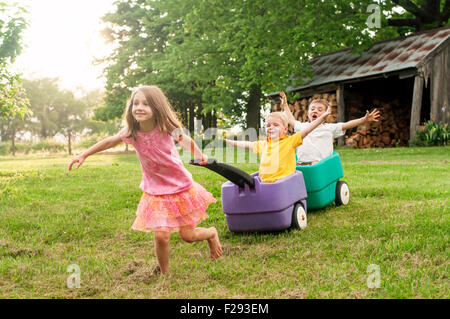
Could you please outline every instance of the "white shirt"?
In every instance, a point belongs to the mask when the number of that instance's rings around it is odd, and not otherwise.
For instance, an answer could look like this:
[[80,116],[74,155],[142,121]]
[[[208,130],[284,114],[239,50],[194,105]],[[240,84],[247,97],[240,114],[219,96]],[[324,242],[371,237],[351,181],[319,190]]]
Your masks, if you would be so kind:
[[[334,139],[344,135],[346,133],[342,129],[343,123],[325,123],[320,125],[306,136],[303,140],[303,144],[296,149],[297,158],[298,162],[310,162],[319,161],[333,154],[333,143]],[[294,131],[296,132],[300,131],[310,124],[310,123],[295,121],[294,124]]]

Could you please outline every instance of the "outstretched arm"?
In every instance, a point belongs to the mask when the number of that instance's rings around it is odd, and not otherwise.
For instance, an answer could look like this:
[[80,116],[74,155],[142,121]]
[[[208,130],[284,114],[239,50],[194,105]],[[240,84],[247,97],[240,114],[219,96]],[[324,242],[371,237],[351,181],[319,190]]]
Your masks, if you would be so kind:
[[203,154],[201,150],[190,136],[183,133],[176,140],[182,147],[194,154],[194,158],[197,159],[201,160],[200,165],[204,165],[207,164],[208,159],[207,155]]
[[280,95],[282,99],[282,102],[281,106],[286,117],[287,117],[289,125],[294,126],[295,119],[292,113],[289,108],[287,101],[286,96],[284,92],[281,92]]
[[343,131],[353,128],[362,124],[368,123],[371,122],[377,122],[379,121],[379,117],[380,115],[378,110],[374,109],[372,112],[366,111],[366,115],[363,117],[343,123],[342,128]]
[[81,154],[73,158],[69,165],[69,171],[71,170],[73,165],[77,162],[79,164],[75,167],[78,169],[84,162],[87,157],[99,152],[112,148],[116,146],[121,142],[122,142],[120,135],[122,131],[117,134],[113,136],[104,139],[91,147],[85,151]]
[[326,111],[318,118],[314,121],[312,122],[303,129],[300,131],[303,139],[312,131],[325,121],[326,117],[330,115],[331,113],[331,107],[328,107]]
[[224,139],[229,145],[234,146],[235,146],[247,149],[252,149],[253,145],[254,142],[246,141],[236,141],[234,140]]

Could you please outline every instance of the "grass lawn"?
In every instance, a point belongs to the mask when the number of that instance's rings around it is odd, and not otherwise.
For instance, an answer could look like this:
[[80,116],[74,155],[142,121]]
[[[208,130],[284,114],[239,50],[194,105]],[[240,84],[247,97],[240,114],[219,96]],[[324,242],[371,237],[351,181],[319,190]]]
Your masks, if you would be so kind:
[[[208,209],[209,218],[200,225],[217,227],[224,249],[224,255],[214,263],[210,261],[206,242],[186,245],[176,233],[171,236],[171,270],[168,276],[156,277],[151,274],[156,261],[153,245],[153,234],[137,232],[130,229],[141,193],[139,186],[141,173],[136,154],[91,156],[79,170],[67,172],[70,156],[50,156],[0,157],[0,298],[449,298],[449,245],[450,223],[449,205],[450,175],[450,147],[427,148],[367,149],[363,150],[338,149],[343,162],[345,181],[350,185],[351,197],[349,205],[336,208],[334,204],[308,215],[308,226],[304,231],[294,230],[277,233],[257,233],[235,234],[228,231],[220,200],[221,185],[225,179],[206,169],[185,164],[195,179],[219,200]],[[66,269],[73,263],[80,267],[81,289],[68,289],[66,282],[69,274]],[[368,283],[374,275],[369,265],[379,267],[380,288],[369,288]],[[257,164],[236,164],[248,172],[257,171]]]

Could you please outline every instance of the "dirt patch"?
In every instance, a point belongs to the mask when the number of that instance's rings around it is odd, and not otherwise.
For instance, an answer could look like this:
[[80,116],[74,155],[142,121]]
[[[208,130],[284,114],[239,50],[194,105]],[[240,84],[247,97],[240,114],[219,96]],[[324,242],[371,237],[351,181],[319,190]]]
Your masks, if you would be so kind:
[[280,292],[280,298],[293,299],[303,299],[307,298],[308,294],[306,290],[301,288],[297,288],[293,289],[283,288]]
[[150,284],[154,280],[160,276],[160,272],[156,271],[157,263],[149,263],[145,261],[141,260],[132,261],[125,265],[121,270],[117,277],[120,277],[121,279],[125,278],[125,282],[130,283],[142,282],[146,284]]
[[0,255],[0,256],[5,257],[10,257],[14,258],[26,256],[32,257],[41,255],[42,251],[40,250],[24,248],[25,249],[20,249],[12,248]]

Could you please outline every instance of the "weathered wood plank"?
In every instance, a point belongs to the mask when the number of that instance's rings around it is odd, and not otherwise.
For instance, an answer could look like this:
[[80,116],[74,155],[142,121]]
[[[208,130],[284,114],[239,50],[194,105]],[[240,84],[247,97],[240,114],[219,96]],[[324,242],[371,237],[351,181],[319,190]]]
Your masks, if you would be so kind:
[[[337,90],[336,90],[337,110],[337,122],[345,122],[345,111],[344,90],[344,86],[343,84],[339,84]],[[343,137],[338,138],[338,145],[341,146],[345,145],[345,136],[341,136]]]
[[417,129],[420,124],[420,118],[421,112],[422,100],[424,81],[423,77],[417,75],[414,81],[413,96],[411,109],[410,132],[410,139],[414,136]]

